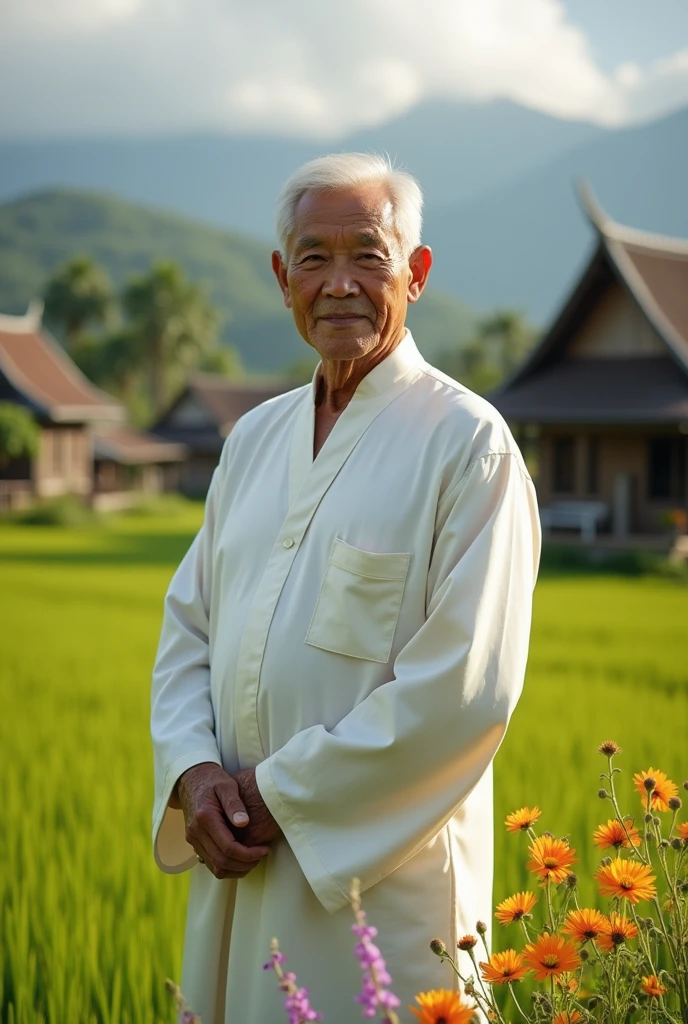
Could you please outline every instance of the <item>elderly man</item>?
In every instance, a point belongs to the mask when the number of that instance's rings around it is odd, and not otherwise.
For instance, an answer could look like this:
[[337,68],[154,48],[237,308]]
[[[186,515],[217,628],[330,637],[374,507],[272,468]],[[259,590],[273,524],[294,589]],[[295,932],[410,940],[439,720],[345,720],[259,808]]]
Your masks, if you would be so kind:
[[407,305],[420,299],[432,264],[431,250],[420,242],[422,197],[416,182],[377,157],[353,154],[325,157],[301,167],[286,184],[279,203],[280,251],[273,254],[273,269],[301,336],[321,357],[311,384],[263,404],[239,420],[225,445],[208,494],[204,524],[170,584],[154,676],[152,722],[156,770],[155,857],[168,873],[192,868],[182,989],[205,1024],[271,1024],[282,1018],[275,978],[261,971],[274,935],[328,1024],[350,1024],[360,1013],[352,999],[361,985],[350,931],[349,883],[356,876],[403,1007],[419,989],[453,986],[453,975],[427,949],[434,934],[451,943],[492,914],[492,762],[523,684],[540,539],[533,485],[510,431],[492,406],[423,361],[405,324]]

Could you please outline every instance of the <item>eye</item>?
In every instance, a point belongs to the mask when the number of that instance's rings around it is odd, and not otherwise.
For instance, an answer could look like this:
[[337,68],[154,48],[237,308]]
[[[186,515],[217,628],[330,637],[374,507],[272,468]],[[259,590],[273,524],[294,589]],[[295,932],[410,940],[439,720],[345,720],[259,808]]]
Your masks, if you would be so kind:
[[374,262],[377,263],[381,262],[383,258],[380,254],[372,252],[364,253],[359,255],[358,260],[372,263]]
[[309,262],[320,262],[324,260],[324,256],[317,254],[308,254],[299,260],[299,265],[303,265]]

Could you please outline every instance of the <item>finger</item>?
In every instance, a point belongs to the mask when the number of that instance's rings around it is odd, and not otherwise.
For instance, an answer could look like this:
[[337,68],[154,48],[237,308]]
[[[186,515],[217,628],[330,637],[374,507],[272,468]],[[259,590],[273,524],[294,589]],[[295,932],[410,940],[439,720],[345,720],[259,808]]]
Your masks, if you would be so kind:
[[244,867],[255,864],[269,854],[270,848],[264,845],[248,847],[238,841],[226,823],[219,806],[213,808],[205,808],[201,810],[191,824],[189,830],[189,840],[193,846],[197,838],[208,848],[209,844],[219,850],[223,862],[236,861]]
[[197,840],[195,846],[198,846],[197,855],[202,858],[204,864],[217,879],[234,878],[243,878],[260,862],[247,863],[226,857],[215,843],[205,835],[202,840]]
[[215,793],[229,821],[235,826],[240,828],[245,827],[249,824],[249,816],[245,806],[239,795],[238,787],[233,780],[229,779],[215,785]]

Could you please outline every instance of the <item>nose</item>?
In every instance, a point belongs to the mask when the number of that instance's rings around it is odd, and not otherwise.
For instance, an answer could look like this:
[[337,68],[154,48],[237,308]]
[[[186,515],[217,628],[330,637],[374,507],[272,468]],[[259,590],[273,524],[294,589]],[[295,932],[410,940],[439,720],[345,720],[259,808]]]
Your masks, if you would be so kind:
[[360,295],[360,287],[357,282],[351,266],[348,262],[334,260],[331,265],[322,290],[324,295],[336,298],[345,298]]

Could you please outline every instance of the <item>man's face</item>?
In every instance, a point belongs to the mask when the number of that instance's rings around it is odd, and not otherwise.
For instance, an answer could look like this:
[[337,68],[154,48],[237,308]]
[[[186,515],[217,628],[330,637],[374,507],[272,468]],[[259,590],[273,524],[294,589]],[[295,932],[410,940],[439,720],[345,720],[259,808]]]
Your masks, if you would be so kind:
[[384,185],[373,184],[359,188],[328,193],[308,192],[301,199],[296,210],[295,225],[284,259],[277,253],[273,253],[273,267],[283,291],[285,303],[292,310],[297,328],[302,336],[325,360],[355,360],[380,349],[391,350],[403,335],[407,304],[420,296],[431,261],[430,249],[421,246],[410,257],[404,257],[392,223],[392,204]]

